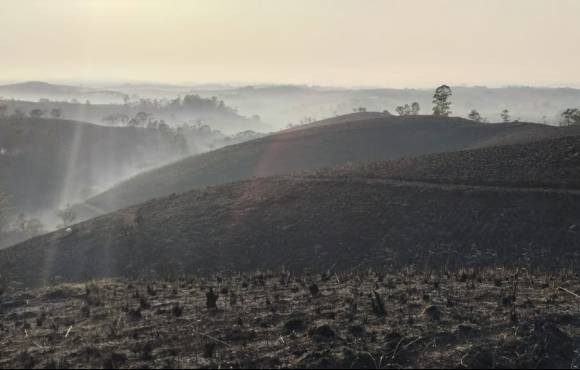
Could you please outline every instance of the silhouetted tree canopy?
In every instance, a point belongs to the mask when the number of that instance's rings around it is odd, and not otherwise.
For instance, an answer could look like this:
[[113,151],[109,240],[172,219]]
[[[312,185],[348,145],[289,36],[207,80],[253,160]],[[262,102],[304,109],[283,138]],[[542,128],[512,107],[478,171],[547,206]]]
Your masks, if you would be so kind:
[[41,118],[45,113],[42,109],[36,108],[37,109],[33,109],[29,112],[29,116],[33,118]]
[[58,211],[57,216],[61,219],[62,223],[61,227],[67,227],[73,224],[77,217],[76,213],[70,205],[67,205],[67,207]]
[[45,232],[45,228],[41,221],[37,219],[33,218],[29,218],[22,214],[20,214],[16,220],[15,224],[17,230],[22,236],[26,238],[30,238],[41,234]]
[[510,117],[510,113],[508,109],[504,109],[500,114],[500,116],[503,122],[505,123],[510,122],[511,118]]
[[562,112],[561,114],[562,120],[561,124],[564,125],[580,125],[580,110],[575,108],[569,108]]
[[478,122],[482,122],[483,120],[482,116],[481,115],[477,110],[474,109],[469,113],[468,118],[471,120]]
[[419,103],[415,102],[414,101],[411,105],[407,104],[401,106],[397,106],[394,110],[401,116],[417,115],[419,113],[420,109]]
[[452,103],[448,100],[452,95],[452,91],[450,87],[446,85],[440,85],[436,90],[433,97],[433,115],[437,116],[441,116],[448,117],[451,113],[450,107]]
[[408,104],[404,104],[406,105],[396,107],[395,110],[399,116],[405,116],[410,115],[411,109],[411,108]]
[[411,105],[411,115],[418,115],[420,111],[420,106],[418,102],[413,102]]
[[53,108],[50,112],[51,117],[57,119],[61,118],[62,116],[62,109],[58,108]]

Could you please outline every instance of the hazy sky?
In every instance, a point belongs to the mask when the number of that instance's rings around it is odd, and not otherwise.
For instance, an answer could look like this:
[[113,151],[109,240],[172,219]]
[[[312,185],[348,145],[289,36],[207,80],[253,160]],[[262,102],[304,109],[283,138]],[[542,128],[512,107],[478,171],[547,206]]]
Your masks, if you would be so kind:
[[179,83],[228,82],[267,82],[333,85],[354,85],[427,87],[437,83],[502,85],[509,84],[544,85],[580,85],[580,1],[572,0],[315,0],[0,0],[0,80],[125,80]]

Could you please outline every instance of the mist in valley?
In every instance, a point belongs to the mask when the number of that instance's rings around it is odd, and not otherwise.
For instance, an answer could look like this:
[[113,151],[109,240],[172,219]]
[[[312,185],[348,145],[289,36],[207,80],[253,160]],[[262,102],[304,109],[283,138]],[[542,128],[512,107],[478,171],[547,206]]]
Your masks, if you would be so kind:
[[[1,115],[0,158],[3,171],[11,175],[2,178],[2,186],[8,194],[9,214],[3,222],[9,235],[2,243],[3,248],[34,235],[54,230],[85,219],[74,207],[136,176],[184,158],[255,139],[291,128],[307,127],[317,121],[330,123],[356,119],[371,118],[368,114],[388,115],[429,114],[433,104],[432,91],[411,89],[353,89],[282,85],[232,86],[214,86],[210,89],[177,87],[167,88],[162,84],[145,86],[117,85],[120,90],[101,90],[97,87],[85,88],[44,83],[23,83],[0,87],[0,92],[7,94],[0,101]],[[504,122],[532,122],[555,126],[566,125],[562,113],[580,99],[580,90],[571,89],[519,87],[490,88],[480,87],[453,87],[453,114],[492,125]],[[82,101],[87,91],[112,99],[105,102]],[[20,100],[24,91],[29,100]],[[470,116],[476,110],[477,117]]]

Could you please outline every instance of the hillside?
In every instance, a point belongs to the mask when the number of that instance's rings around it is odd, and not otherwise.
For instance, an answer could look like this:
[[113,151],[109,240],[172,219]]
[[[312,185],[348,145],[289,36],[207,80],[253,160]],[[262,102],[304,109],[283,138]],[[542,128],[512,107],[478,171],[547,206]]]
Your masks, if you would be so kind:
[[59,109],[63,118],[100,125],[125,126],[127,122],[141,112],[145,112],[157,120],[163,120],[174,127],[186,123],[191,125],[200,123],[222,131],[226,134],[232,134],[250,129],[262,131],[270,128],[258,119],[253,119],[242,116],[222,101],[212,98],[205,99],[194,95],[167,100],[147,100],[143,99],[126,103],[101,103],[97,100],[88,99],[80,101],[75,100],[65,101],[57,99],[49,100],[45,99],[38,101],[30,99],[17,100],[4,98],[0,94],[0,106],[5,106],[7,110],[6,115],[26,115],[33,110],[39,109],[48,117],[53,109]]
[[40,110],[48,117],[53,110],[59,110],[62,117],[71,120],[86,122],[101,125],[123,126],[138,114],[144,112],[158,120],[163,120],[172,126],[201,124],[208,125],[215,130],[219,130],[228,135],[232,135],[246,130],[267,131],[271,129],[269,125],[261,121],[260,117],[253,112],[246,117],[238,113],[237,109],[214,96],[203,97],[185,90],[173,91],[170,95],[159,98],[143,97],[139,95],[93,87],[59,85],[36,81],[0,86],[0,116],[19,115],[26,115],[33,110]]
[[548,139],[554,139],[563,137],[580,135],[580,125],[556,127],[552,127],[544,125],[535,125],[526,130],[509,133],[508,134],[492,138],[486,141],[483,141],[474,147],[488,147],[508,145],[522,143],[526,143]]
[[[420,267],[514,265],[546,269],[569,266],[578,262],[580,213],[577,206],[580,199],[580,189],[551,189],[552,178],[533,187],[514,187],[518,184],[471,185],[457,181],[432,183],[419,166],[407,179],[403,170],[395,180],[355,169],[340,176],[315,176],[311,174],[251,180],[198,190],[155,200],[74,226],[69,232],[62,231],[39,237],[0,252],[0,268],[8,277],[23,284],[34,285],[53,280],[82,280],[89,277],[128,276],[173,276],[188,273],[211,274],[223,271],[285,268],[293,271],[334,269],[338,271],[356,266],[388,268],[412,264]],[[546,142],[553,155],[540,157],[534,155],[537,144],[530,144],[527,150],[513,149],[514,153],[530,153],[530,160],[514,159],[529,166],[528,173],[535,173],[548,166],[553,158],[564,158],[580,149],[579,140],[560,145]],[[489,152],[488,166],[475,166],[471,173],[478,178],[508,178],[512,173],[498,176],[503,170],[511,171],[511,167],[502,165],[501,154]],[[473,158],[484,157],[478,151],[450,156],[447,166],[435,167],[433,173],[448,168],[450,178]],[[570,163],[565,163],[552,174],[561,176],[561,184],[576,184],[578,172],[561,171]],[[418,159],[419,163],[431,163],[429,159]],[[385,164],[385,168],[398,166]]]
[[[79,208],[79,213],[88,218],[173,193],[180,193],[196,188],[259,177],[282,174],[328,166],[338,166],[351,162],[395,159],[424,154],[452,151],[472,147],[488,141],[510,135],[525,134],[529,130],[550,132],[561,130],[554,127],[520,123],[497,125],[481,124],[459,118],[448,118],[428,116],[410,117],[384,117],[310,127],[304,129],[285,131],[259,139],[189,158],[153,171],[139,175],[95,197]],[[534,139],[541,137],[534,134]]]
[[288,128],[286,131],[293,131],[322,126],[349,123],[380,118],[390,117],[392,115],[387,112],[356,112],[354,113],[346,114],[324,119],[309,123],[305,123]]
[[410,181],[417,181],[440,184],[500,186],[508,187],[580,189],[580,136],[570,136],[554,139],[550,139],[524,144],[517,144],[460,151],[407,158],[396,161],[366,163],[349,165],[338,168],[328,168],[313,170],[310,175],[314,178],[324,177],[337,178],[399,179]]
[[85,123],[65,120],[22,118],[0,118],[0,186],[10,194],[12,206],[21,212],[36,212],[61,206],[65,203],[77,201],[92,193],[145,169],[168,162],[185,155],[186,149],[174,142],[174,138],[170,137],[159,131],[134,128],[103,127]]

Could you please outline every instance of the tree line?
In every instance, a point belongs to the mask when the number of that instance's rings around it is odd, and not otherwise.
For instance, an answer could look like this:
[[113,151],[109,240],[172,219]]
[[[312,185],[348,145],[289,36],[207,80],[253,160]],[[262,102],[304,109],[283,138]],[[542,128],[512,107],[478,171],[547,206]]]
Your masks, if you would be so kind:
[[[451,115],[451,103],[450,99],[453,94],[452,89],[447,85],[440,85],[435,91],[432,102],[433,104],[432,111],[432,115],[437,116],[447,117]],[[580,109],[574,108],[569,108],[560,114],[561,120],[560,125],[565,126],[576,125],[580,125]],[[414,102],[410,104],[398,105],[395,110],[399,116],[407,116],[418,115],[420,111],[420,106],[418,102]],[[478,122],[486,123],[490,121],[481,115],[477,109],[472,109],[468,115],[468,119]],[[513,121],[509,109],[503,109],[500,113],[501,122],[506,123]]]
[[[60,108],[55,108],[48,110],[38,108],[34,108],[27,112],[26,112],[19,108],[16,108],[12,114],[11,117],[22,118],[28,116],[32,118],[42,118],[48,116],[54,119],[58,119],[63,118],[63,110]],[[4,104],[0,104],[0,118],[6,117],[8,112],[8,105]]]

